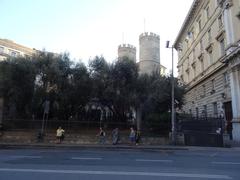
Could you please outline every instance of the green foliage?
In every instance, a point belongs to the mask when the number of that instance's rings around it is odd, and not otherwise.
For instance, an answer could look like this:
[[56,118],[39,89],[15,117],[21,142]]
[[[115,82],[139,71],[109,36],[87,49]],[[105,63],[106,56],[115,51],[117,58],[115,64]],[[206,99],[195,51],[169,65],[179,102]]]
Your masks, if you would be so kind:
[[119,60],[112,64],[108,64],[103,57],[96,57],[89,63],[89,67],[93,83],[93,93],[92,97],[97,98],[102,105],[107,106],[111,110],[114,115],[116,121],[125,121],[126,123],[128,113],[129,115],[130,108],[134,106],[134,101],[136,98],[136,85],[138,74],[138,69],[136,63],[126,58]]
[[9,59],[0,62],[0,90],[1,94],[4,98],[4,104],[6,108],[8,111],[12,111],[12,116],[15,116],[18,112],[19,116],[24,117],[25,115],[30,113],[29,109],[31,105],[31,103],[33,92],[33,88],[34,88],[33,84],[35,76],[35,70],[33,65],[29,59],[22,58],[18,59],[13,58],[9,58]]
[[146,129],[151,132],[157,134],[161,134],[168,133],[170,131],[171,125],[171,114],[167,112],[160,113],[158,112],[154,112],[156,113],[147,114],[144,120],[145,129]]
[[[89,66],[87,67],[81,62],[75,64],[70,59],[68,54],[56,54],[45,52],[40,52],[31,58],[17,58],[9,59],[0,62],[0,95],[4,98],[5,114],[17,117],[25,118],[30,118],[34,114],[37,119],[42,118],[43,110],[43,105],[46,99],[50,101],[50,110],[49,119],[55,119],[66,120],[72,117],[79,119],[83,118],[83,113],[87,104],[93,100],[97,101],[102,107],[107,106],[112,113],[112,121],[119,122],[127,122],[131,117],[132,109],[138,110],[141,109],[143,122],[146,123],[146,127],[153,129],[157,127],[156,124],[169,121],[168,112],[171,108],[171,77],[161,76],[155,73],[151,75],[139,75],[137,65],[134,61],[124,58],[109,64],[103,57],[96,56],[93,60],[89,61]],[[183,98],[184,87],[180,87],[175,78],[175,98],[177,101],[176,107],[180,108],[183,102]]]

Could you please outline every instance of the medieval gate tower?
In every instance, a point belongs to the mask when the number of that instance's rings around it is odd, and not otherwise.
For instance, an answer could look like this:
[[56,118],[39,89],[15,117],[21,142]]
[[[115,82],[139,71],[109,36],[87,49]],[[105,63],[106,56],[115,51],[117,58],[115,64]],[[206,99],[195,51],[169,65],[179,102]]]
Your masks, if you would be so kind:
[[133,46],[129,44],[122,44],[118,46],[118,58],[120,59],[124,59],[122,58],[127,57],[129,59],[134,61],[135,63],[136,61],[136,47]]
[[159,74],[160,68],[160,39],[159,35],[155,34],[151,32],[150,33],[146,32],[144,33],[142,33],[139,37],[139,49],[140,47],[139,54],[139,70],[140,74],[151,74],[154,72],[158,72]]

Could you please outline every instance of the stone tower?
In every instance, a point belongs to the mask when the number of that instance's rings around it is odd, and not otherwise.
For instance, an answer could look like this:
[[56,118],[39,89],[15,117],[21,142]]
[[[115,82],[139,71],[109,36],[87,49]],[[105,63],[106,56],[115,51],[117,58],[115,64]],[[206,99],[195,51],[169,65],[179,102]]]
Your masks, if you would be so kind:
[[118,46],[118,58],[121,59],[125,57],[129,58],[129,59],[134,61],[135,63],[136,61],[136,47],[133,46],[129,44],[122,44]]
[[139,37],[139,45],[140,49],[139,60],[139,70],[140,74],[151,74],[154,72],[159,72],[160,66],[160,39],[159,35],[152,33],[144,32],[146,33],[142,33]]

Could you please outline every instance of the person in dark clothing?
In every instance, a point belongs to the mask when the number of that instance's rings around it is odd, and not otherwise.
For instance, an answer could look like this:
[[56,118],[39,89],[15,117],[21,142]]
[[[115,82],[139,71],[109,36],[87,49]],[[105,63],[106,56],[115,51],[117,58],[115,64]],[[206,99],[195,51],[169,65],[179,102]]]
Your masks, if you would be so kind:
[[141,134],[140,135],[140,130],[137,130],[136,133],[135,141],[136,139],[136,144],[137,146],[140,142]]

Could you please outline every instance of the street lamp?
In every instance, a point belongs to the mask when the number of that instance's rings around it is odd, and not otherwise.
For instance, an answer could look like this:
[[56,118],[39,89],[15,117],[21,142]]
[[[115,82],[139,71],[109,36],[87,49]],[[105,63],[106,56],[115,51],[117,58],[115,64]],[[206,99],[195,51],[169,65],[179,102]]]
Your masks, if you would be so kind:
[[171,121],[172,130],[172,134],[171,138],[173,146],[174,145],[176,145],[176,128],[175,115],[174,100],[174,54],[173,50],[174,48],[172,45],[171,47],[169,46],[170,42],[171,41],[167,41],[166,44],[166,48],[171,48],[172,50],[172,68],[171,79],[172,83],[171,94]]

